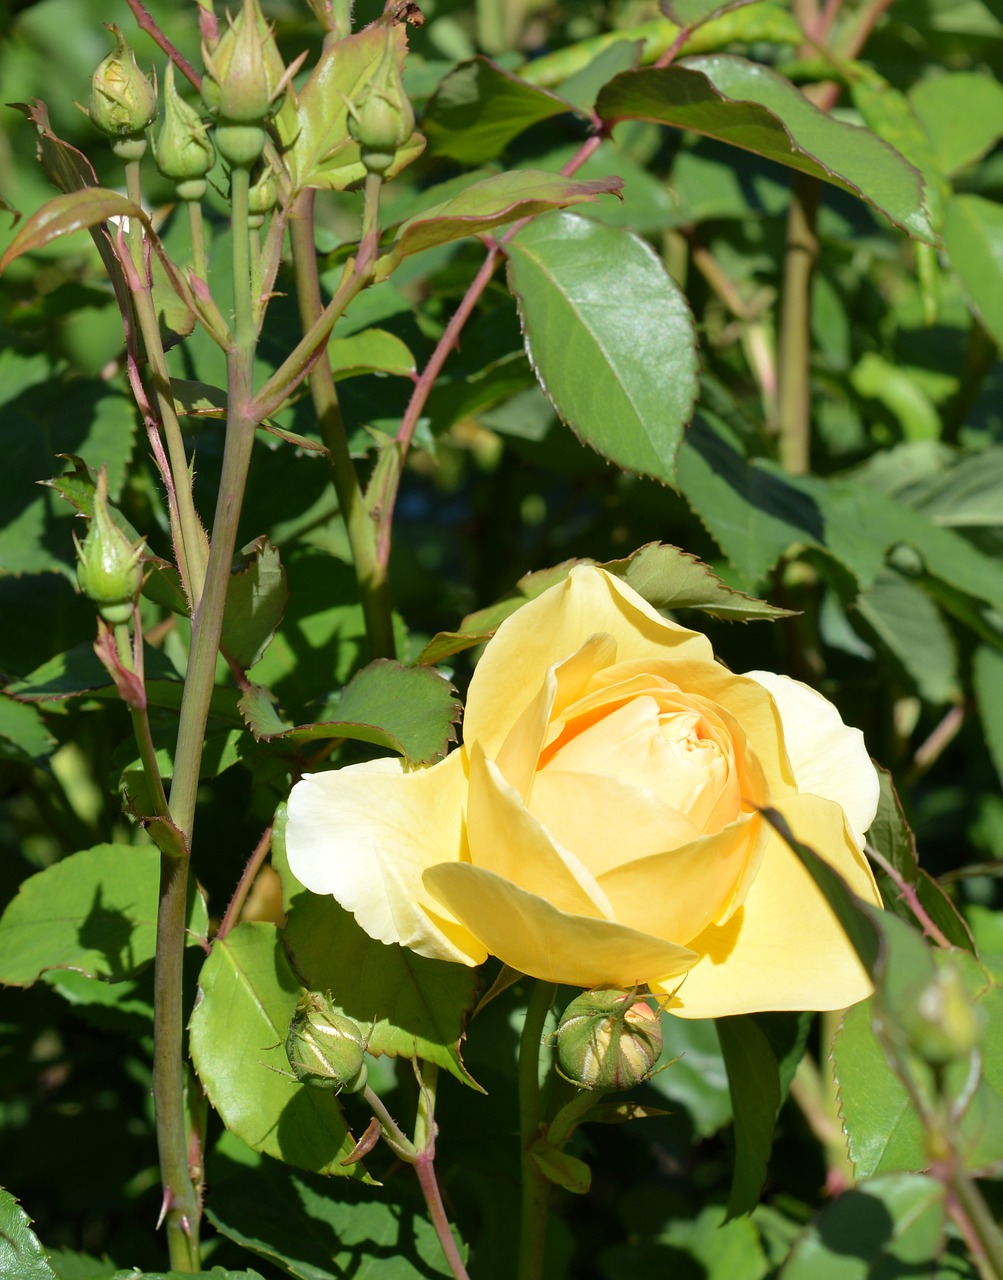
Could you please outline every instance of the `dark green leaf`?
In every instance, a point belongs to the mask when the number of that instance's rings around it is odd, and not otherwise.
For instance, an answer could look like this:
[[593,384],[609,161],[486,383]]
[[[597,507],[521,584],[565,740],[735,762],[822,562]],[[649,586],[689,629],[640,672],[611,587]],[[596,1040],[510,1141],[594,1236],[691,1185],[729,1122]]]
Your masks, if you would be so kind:
[[867,201],[915,238],[934,243],[935,239],[924,204],[923,183],[919,173],[893,149],[869,131],[840,121],[817,109],[792,83],[763,65],[724,55],[690,58],[667,69],[646,68],[617,76],[600,94],[596,109],[606,121],[634,118],[649,119],[713,137],[834,184]]
[[[384,1280],[421,1280],[451,1274],[438,1241],[424,1211],[402,1198],[399,1178],[377,1192],[344,1181],[336,1183],[296,1171],[256,1155],[230,1134],[224,1134],[209,1158],[208,1173],[214,1191],[206,1213],[218,1231],[301,1280],[342,1280],[361,1266]],[[372,1263],[360,1262],[360,1249]]]
[[888,649],[914,683],[920,697],[936,705],[955,700],[959,695],[956,651],[952,634],[936,604],[923,589],[892,569],[880,570],[874,583],[856,599],[854,610]]
[[944,245],[951,263],[986,327],[997,343],[1003,342],[1003,207],[997,202],[977,195],[964,193],[955,195],[947,204],[942,232]]
[[468,165],[478,165],[501,154],[512,139],[534,124],[554,116],[576,110],[570,102],[546,90],[534,87],[481,56],[458,67],[441,81],[422,118],[422,126],[432,152]]
[[509,281],[520,307],[529,356],[542,385],[563,419],[585,443],[621,467],[673,483],[676,455],[697,392],[695,334],[686,301],[650,247],[629,232],[601,225],[569,212],[538,219],[518,232],[509,245]]
[[549,1146],[542,1140],[533,1145],[530,1150],[534,1160],[550,1182],[574,1194],[583,1195],[588,1193],[591,1183],[591,1169],[585,1162],[565,1152]]
[[[663,1056],[670,1064],[649,1078],[647,1086],[671,1101],[684,1106],[691,1116],[695,1131],[700,1137],[710,1137],[722,1129],[733,1117],[727,1070],[721,1049],[716,1022],[712,1019],[681,1019],[663,1012],[662,1021],[664,1044]],[[678,1055],[678,1061],[672,1061]]]
[[363,1177],[361,1164],[342,1165],[355,1146],[335,1093],[301,1084],[291,1077],[284,1044],[302,987],[283,953],[277,930],[270,924],[244,922],[214,943],[199,979],[200,994],[190,1024],[190,1043],[193,1062],[208,1096],[226,1126],[252,1148],[299,1167],[347,1177]]
[[728,1074],[735,1134],[735,1165],[727,1211],[729,1219],[752,1211],[759,1200],[772,1147],[775,1122],[781,1102],[781,1087],[777,1061],[766,1035],[750,1016],[717,1018],[716,1025]]
[[682,28],[694,28],[727,12],[740,8],[755,0],[661,0],[660,7],[669,19]]
[[31,1220],[11,1194],[0,1188],[0,1275],[15,1280],[58,1280],[36,1236],[31,1230]]
[[880,785],[879,803],[875,818],[867,833],[868,844],[887,862],[907,884],[915,884],[918,876],[918,861],[914,836],[907,822],[890,772],[878,764],[876,768]]
[[475,976],[466,966],[421,957],[405,948],[372,940],[356,923],[353,916],[331,898],[302,893],[296,899],[283,937],[297,973],[311,989],[331,993],[336,1010],[353,1019],[369,1038],[370,1052],[406,1058],[416,1056],[445,1068],[466,1084],[473,1084],[461,1061],[460,1046],[467,1012],[473,1003]]
[[1003,782],[1003,655],[997,649],[983,644],[977,650],[973,659],[973,679],[980,720],[989,756],[995,767],[998,776]]
[[35,708],[18,702],[4,694],[0,694],[0,759],[12,759],[40,764],[50,756],[56,745],[55,739],[50,735],[40,714]]
[[[160,861],[157,849],[105,843],[69,856],[25,880],[0,919],[0,981],[17,986],[30,986],[46,969],[67,968],[112,981],[128,978],[153,960],[155,951]],[[203,897],[193,893],[188,911],[188,943],[196,943],[205,937],[209,926]]]
[[259,660],[281,622],[289,596],[284,569],[280,561],[278,550],[264,537],[260,537],[241,551],[228,582],[221,645],[244,672]]

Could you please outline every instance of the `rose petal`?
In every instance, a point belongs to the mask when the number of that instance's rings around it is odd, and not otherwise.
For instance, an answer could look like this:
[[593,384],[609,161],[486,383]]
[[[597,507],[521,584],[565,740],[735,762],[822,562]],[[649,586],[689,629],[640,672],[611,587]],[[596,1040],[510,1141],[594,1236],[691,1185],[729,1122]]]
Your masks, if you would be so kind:
[[688,944],[710,924],[723,922],[742,905],[756,878],[769,837],[770,827],[758,813],[749,815],[716,834],[700,838],[684,846],[626,862],[599,877],[600,886],[610,899],[616,919],[648,934]]
[[865,834],[874,820],[879,798],[878,776],[868,754],[862,732],[844,724],[836,707],[810,686],[790,678],[765,671],[754,671],[745,674],[769,691],[776,703],[783,721],[785,741],[799,791],[818,795],[834,801],[843,808],[859,847],[863,847]]
[[556,909],[577,915],[602,917],[611,915],[608,901],[592,875],[577,857],[556,843],[535,817],[528,812],[519,795],[507,782],[494,763],[486,760],[479,743],[475,743],[470,752],[470,774],[467,813],[467,834],[471,863],[519,885],[527,891],[547,899]]
[[370,936],[386,943],[399,943],[425,956],[473,965],[482,963],[488,953],[461,927],[454,927],[448,936],[434,925],[422,908],[425,903],[441,909],[422,887],[421,873],[426,867],[464,855],[463,816],[467,785],[463,751],[456,751],[431,768],[405,772],[398,760],[381,760],[306,776],[291,790],[285,843],[292,873],[313,892],[333,895]]
[[548,669],[573,654],[595,633],[608,633],[617,644],[617,659],[678,656],[713,662],[713,653],[708,638],[664,619],[634,591],[608,573],[593,566],[577,566],[566,579],[523,606],[501,624],[476,667],[469,689],[464,725],[464,741],[481,741],[489,758],[495,758],[508,733],[543,682]]
[[495,874],[465,863],[445,863],[424,872],[425,887],[484,944],[488,951],[513,968],[534,977],[572,986],[589,987],[605,983],[628,986],[646,981],[653,973],[681,975],[694,961],[694,952],[643,934],[614,922],[567,914]]
[[589,774],[566,774],[558,770],[546,769],[536,775],[529,808],[556,841],[575,853],[596,877],[622,863],[625,857],[638,858],[689,843],[700,835],[700,831],[688,818],[666,803],[661,797],[634,785],[630,781]]
[[[843,1008],[867,996],[873,987],[828,903],[798,859],[778,834],[771,833],[759,871],[742,906],[723,927],[711,926],[689,944],[703,954],[668,1004],[669,1011],[686,1018],[714,1017],[767,1010],[823,1010]],[[866,901],[880,906],[880,897],[868,865],[856,845],[838,804],[806,793],[786,799],[779,807],[798,839],[811,846],[846,879],[851,889]],[[671,976],[657,985],[669,993],[678,985]]]

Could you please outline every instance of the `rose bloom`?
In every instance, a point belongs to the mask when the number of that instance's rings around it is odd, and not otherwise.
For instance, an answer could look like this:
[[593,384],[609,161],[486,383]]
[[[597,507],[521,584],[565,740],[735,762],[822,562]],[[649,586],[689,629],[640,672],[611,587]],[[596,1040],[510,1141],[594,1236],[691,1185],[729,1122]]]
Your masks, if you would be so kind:
[[815,848],[868,903],[881,901],[861,848],[878,803],[878,780],[859,731],[846,727],[832,704],[804,684],[765,671],[734,675],[716,661],[707,638],[664,618],[624,582],[597,567],[575,567],[568,577],[510,615],[487,645],[470,683],[461,746],[433,767],[407,772],[398,760],[385,759],[307,776],[293,788],[288,806],[287,849],[291,870],[308,889],[335,897],[373,938],[405,946],[425,956],[477,966],[490,955],[535,978],[581,987],[646,984],[680,1017],[708,1017],[763,1010],[840,1008],[867,996],[871,984],[825,899],[797,858],[758,811],[769,804],[783,814],[797,838]]

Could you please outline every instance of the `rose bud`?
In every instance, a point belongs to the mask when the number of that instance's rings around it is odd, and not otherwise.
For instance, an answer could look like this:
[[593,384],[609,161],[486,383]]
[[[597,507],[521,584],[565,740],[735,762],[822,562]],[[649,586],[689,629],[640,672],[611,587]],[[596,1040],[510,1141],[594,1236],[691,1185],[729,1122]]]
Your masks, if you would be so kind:
[[140,159],[147,144],[141,134],[155,119],[157,111],[156,87],[140,69],[120,30],[114,24],[105,24],[116,40],[116,47],[99,65],[92,76],[89,115],[94,125],[111,139],[117,154],[124,160]]
[[249,187],[248,198],[249,226],[253,229],[261,228],[266,215],[274,208],[278,198],[275,176],[271,168],[267,166],[259,172]]
[[610,987],[588,990],[571,1002],[560,1021],[557,1032],[558,1061],[560,1072],[572,1083],[589,1090],[625,1090],[650,1078],[661,1053],[663,1041],[660,1016],[645,1000],[637,997],[637,991]]
[[265,138],[264,123],[269,114],[273,101],[282,89],[286,70],[271,33],[255,0],[244,0],[243,7],[235,19],[231,18],[219,38],[211,44],[203,43],[203,58],[207,73],[203,80],[203,97],[211,112],[219,118],[215,141],[222,156],[232,165],[249,166],[262,154]]
[[359,142],[362,162],[369,172],[382,174],[392,165],[397,151],[413,135],[415,124],[414,110],[404,89],[398,62],[398,47],[391,28],[386,28],[386,42],[381,60],[371,80],[362,88],[357,99],[349,103],[348,128],[350,135]]
[[971,993],[967,990],[956,968],[944,968],[920,992],[914,1007],[901,1020],[910,1048],[932,1067],[943,1067],[953,1060],[967,1057],[981,1040],[983,1023],[981,1011],[974,1005]]
[[368,1071],[365,1061],[365,1042],[358,1026],[350,1019],[334,1011],[330,999],[313,992],[304,992],[299,999],[287,1036],[285,1048],[293,1073],[298,1081],[320,1088],[351,1092],[361,1091],[366,1086]]
[[169,61],[165,81],[165,105],[164,124],[154,144],[154,153],[157,166],[162,174],[175,182],[178,196],[182,200],[200,200],[206,189],[205,177],[215,162],[215,152],[206,126],[196,110],[178,94],[175,85],[173,62]]
[[99,474],[94,499],[94,511],[86,537],[82,544],[74,537],[78,558],[77,579],[82,592],[95,604],[101,617],[112,626],[124,623],[131,617],[143,580],[141,560],[145,545],[143,541],[134,546],[124,532],[112,520],[109,509],[106,471],[103,467]]

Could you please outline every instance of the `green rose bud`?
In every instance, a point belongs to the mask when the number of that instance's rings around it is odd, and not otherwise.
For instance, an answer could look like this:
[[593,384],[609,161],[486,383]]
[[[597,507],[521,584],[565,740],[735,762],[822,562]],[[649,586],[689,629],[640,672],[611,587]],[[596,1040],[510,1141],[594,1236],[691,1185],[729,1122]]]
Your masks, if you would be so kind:
[[365,1042],[358,1026],[350,1019],[335,1012],[328,998],[312,992],[304,992],[299,999],[286,1040],[286,1051],[293,1073],[298,1081],[320,1088],[351,1092],[361,1091],[366,1085],[368,1071],[365,1061]]
[[165,102],[164,124],[154,144],[154,153],[157,166],[162,175],[176,182],[180,199],[200,199],[206,190],[205,177],[215,162],[215,152],[206,126],[195,109],[179,95],[175,87],[174,64],[168,61],[164,94]]
[[952,967],[939,969],[934,979],[923,988],[907,1016],[902,1019],[902,1026],[908,1038],[909,1047],[932,1067],[943,1067],[953,1060],[967,1057],[981,1040],[983,1021],[981,1010],[977,1008],[958,971]]
[[602,987],[585,992],[570,1003],[560,1021],[557,1032],[558,1062],[560,1072],[572,1083],[589,1090],[620,1090],[629,1088],[651,1077],[661,1052],[663,1040],[659,1014],[633,989]]
[[375,74],[361,90],[357,98],[349,103],[348,128],[351,136],[359,142],[362,162],[369,172],[382,174],[392,165],[398,149],[410,139],[415,127],[414,111],[403,85],[398,59],[398,46],[394,28],[387,27],[384,50]]
[[263,224],[265,215],[274,208],[278,198],[275,176],[267,165],[250,185],[248,195],[249,226],[253,229],[257,229]]
[[261,13],[256,0],[244,0],[243,7],[235,19],[231,19],[219,38],[203,45],[203,57],[207,72],[203,80],[203,97],[211,112],[218,117],[216,144],[223,158],[232,165],[249,167],[260,157],[265,141],[264,123],[289,77],[270,30]]
[[145,544],[141,541],[136,547],[111,518],[108,502],[107,474],[103,467],[99,474],[94,499],[94,513],[83,544],[74,537],[78,558],[77,578],[82,592],[95,604],[101,617],[112,626],[124,623],[131,617],[143,580],[141,560]]
[[112,24],[105,24],[116,40],[116,47],[100,64],[92,76],[90,105],[88,113],[95,126],[114,141],[125,145],[127,151],[139,150],[137,155],[123,154],[123,159],[139,159],[145,149],[144,131],[157,116],[157,98],[155,86],[140,69],[120,30]]

